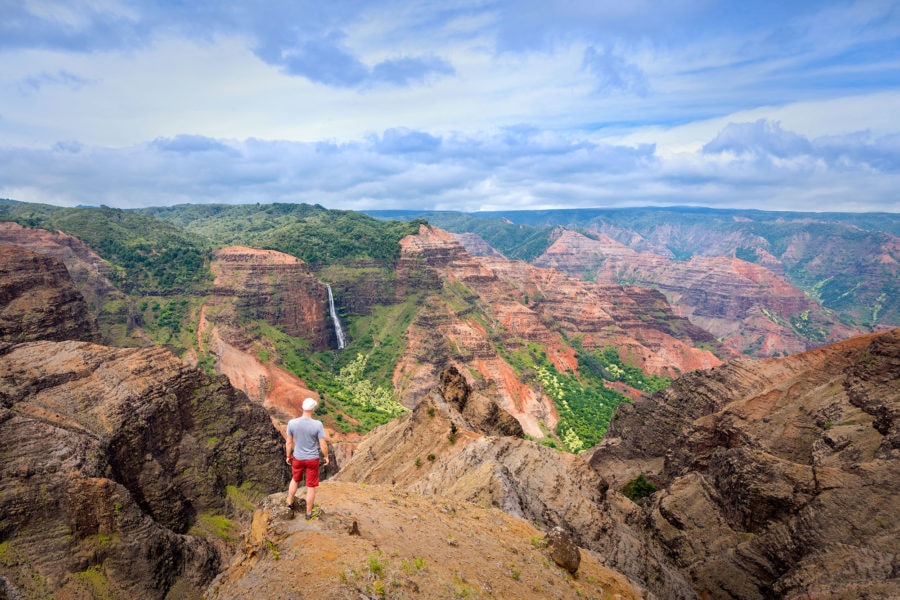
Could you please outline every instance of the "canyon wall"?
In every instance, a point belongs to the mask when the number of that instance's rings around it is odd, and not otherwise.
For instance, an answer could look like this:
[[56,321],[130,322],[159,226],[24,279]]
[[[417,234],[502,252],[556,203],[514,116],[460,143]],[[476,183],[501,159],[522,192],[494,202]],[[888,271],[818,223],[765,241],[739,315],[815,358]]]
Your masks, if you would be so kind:
[[887,598],[900,596],[897,568],[900,534],[895,516],[900,512],[900,328],[883,334],[862,336],[787,358],[755,361],[741,360],[707,371],[688,374],[648,399],[620,407],[603,441],[590,457],[590,464],[616,488],[642,473],[659,490],[643,502],[641,519],[647,531],[666,548],[700,594],[718,598]]
[[648,373],[671,375],[720,364],[710,351],[697,348],[698,344],[714,342],[711,335],[673,313],[661,293],[640,288],[588,282],[569,277],[558,272],[499,257],[475,257],[466,252],[452,235],[438,229],[423,226],[418,234],[401,240],[402,249],[398,269],[398,298],[419,294],[421,309],[407,333],[407,348],[395,371],[395,386],[409,407],[425,394],[446,361],[451,361],[481,392],[491,395],[502,408],[515,416],[529,435],[543,438],[542,425],[553,429],[558,421],[554,404],[534,381],[522,380],[504,355],[536,345],[559,372],[578,371],[576,352],[570,340],[576,339],[586,351],[612,346],[618,348],[622,356]]
[[[212,580],[229,556],[238,532],[230,520],[239,514],[242,495],[272,493],[286,484],[282,439],[261,407],[252,404],[223,377],[211,377],[187,365],[163,348],[113,348],[79,340],[97,337],[82,300],[61,262],[17,247],[0,253],[5,268],[0,268],[0,289],[33,290],[18,296],[3,295],[3,312],[16,308],[20,330],[13,330],[8,322],[0,351],[0,596],[9,598],[106,596],[152,598],[196,596]],[[39,282],[24,288],[20,282]]]
[[532,264],[558,270],[573,276],[611,283],[630,283],[657,289],[664,294],[675,312],[722,340],[722,346],[734,357],[747,353],[760,357],[800,352],[830,342],[848,338],[862,332],[841,323],[832,312],[824,309],[777,273],[764,266],[729,257],[696,256],[686,261],[677,261],[649,252],[637,252],[603,234],[590,237],[568,230],[561,230],[555,242]]

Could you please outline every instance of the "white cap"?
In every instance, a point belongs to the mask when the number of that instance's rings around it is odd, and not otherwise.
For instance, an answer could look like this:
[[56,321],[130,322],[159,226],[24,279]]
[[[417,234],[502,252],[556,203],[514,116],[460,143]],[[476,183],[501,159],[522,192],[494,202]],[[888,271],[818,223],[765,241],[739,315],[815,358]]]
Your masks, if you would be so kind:
[[306,398],[302,404],[302,409],[305,411],[310,411],[314,410],[317,406],[318,402],[312,398]]

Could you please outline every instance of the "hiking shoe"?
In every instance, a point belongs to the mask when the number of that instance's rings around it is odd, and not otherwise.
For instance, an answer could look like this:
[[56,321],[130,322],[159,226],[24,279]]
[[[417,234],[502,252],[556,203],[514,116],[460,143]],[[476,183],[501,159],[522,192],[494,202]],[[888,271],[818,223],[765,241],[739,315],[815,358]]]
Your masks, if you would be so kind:
[[322,509],[318,506],[315,506],[311,512],[305,516],[307,521],[317,518],[323,513]]

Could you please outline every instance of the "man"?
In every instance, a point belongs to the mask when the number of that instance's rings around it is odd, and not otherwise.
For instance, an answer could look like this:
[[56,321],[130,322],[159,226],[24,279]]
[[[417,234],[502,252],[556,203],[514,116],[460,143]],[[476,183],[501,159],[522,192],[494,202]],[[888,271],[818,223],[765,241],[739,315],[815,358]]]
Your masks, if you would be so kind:
[[301,477],[305,474],[307,491],[306,498],[306,519],[310,520],[319,516],[322,512],[320,507],[314,506],[316,490],[319,484],[319,451],[324,455],[324,466],[329,464],[327,436],[321,421],[312,419],[312,414],[318,404],[313,398],[306,398],[302,404],[302,416],[289,421],[286,433],[286,462],[292,466],[292,479],[289,485],[287,500],[288,506],[292,507]]

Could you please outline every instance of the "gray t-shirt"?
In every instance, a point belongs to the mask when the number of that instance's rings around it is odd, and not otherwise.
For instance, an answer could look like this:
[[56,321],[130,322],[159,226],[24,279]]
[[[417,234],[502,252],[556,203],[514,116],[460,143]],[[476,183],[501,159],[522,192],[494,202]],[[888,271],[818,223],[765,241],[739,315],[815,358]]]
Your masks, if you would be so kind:
[[293,457],[299,460],[306,460],[319,458],[319,447],[318,440],[326,436],[322,422],[317,420],[303,417],[299,417],[289,421],[287,427],[287,433],[293,437],[294,441]]

